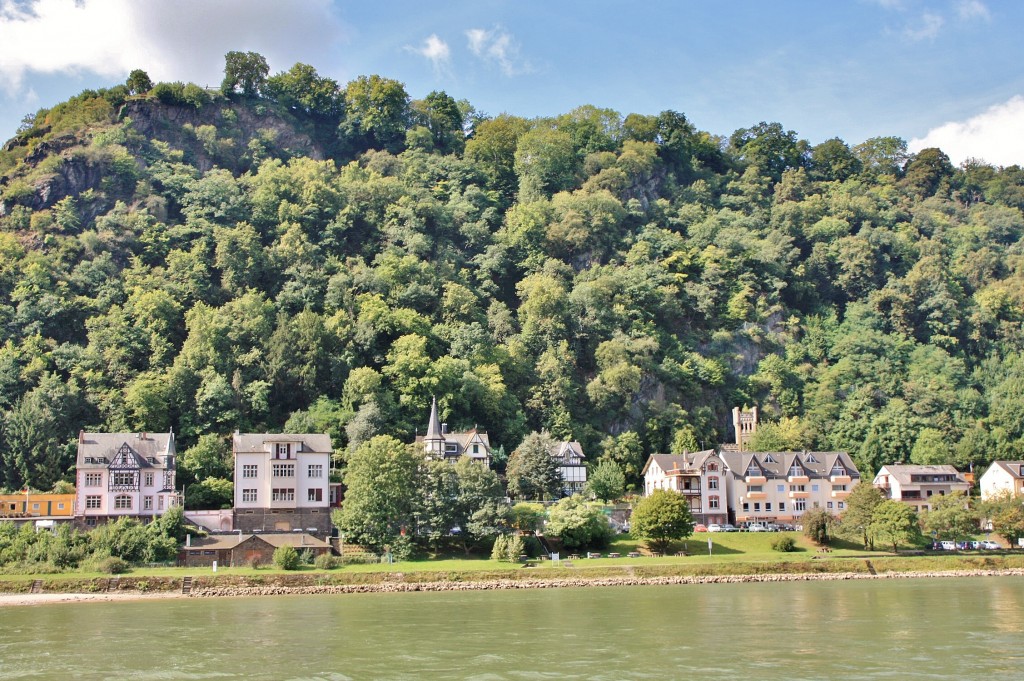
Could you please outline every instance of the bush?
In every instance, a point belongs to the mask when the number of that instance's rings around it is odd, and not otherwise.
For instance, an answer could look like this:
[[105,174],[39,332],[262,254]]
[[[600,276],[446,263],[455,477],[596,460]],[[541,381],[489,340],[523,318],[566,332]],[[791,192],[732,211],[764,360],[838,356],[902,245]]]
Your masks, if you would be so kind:
[[107,574],[122,574],[128,572],[130,569],[129,563],[118,557],[114,556],[110,556],[98,562],[96,567],[98,571]]
[[279,568],[285,570],[295,570],[299,568],[301,561],[298,551],[293,546],[281,546],[274,551],[273,558],[274,564]]
[[339,558],[328,553],[324,553],[315,557],[313,564],[315,568],[319,570],[332,570],[337,568],[340,566],[340,562]]
[[521,536],[517,535],[499,535],[495,540],[491,556],[492,560],[496,560],[506,562],[518,562],[520,556],[525,553],[525,544]]
[[249,563],[250,568],[254,570],[260,569],[261,565],[261,561],[259,557],[255,555],[250,558]]
[[781,552],[791,552],[795,550],[796,544],[795,540],[789,536],[778,536],[772,540],[770,545],[773,550]]

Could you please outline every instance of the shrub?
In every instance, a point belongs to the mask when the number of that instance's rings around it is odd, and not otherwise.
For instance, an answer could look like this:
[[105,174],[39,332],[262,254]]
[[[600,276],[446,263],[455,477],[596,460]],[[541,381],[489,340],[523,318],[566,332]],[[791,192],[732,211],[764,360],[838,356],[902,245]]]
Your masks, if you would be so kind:
[[795,550],[796,544],[795,540],[789,536],[778,536],[772,540],[770,545],[773,550],[781,552],[791,552]]
[[286,570],[295,570],[299,568],[300,564],[300,557],[298,552],[293,546],[281,546],[274,551],[273,560],[274,564],[281,569]]
[[517,535],[499,535],[495,540],[491,556],[492,559],[506,562],[518,562],[520,556],[525,553],[525,544],[521,536]]
[[128,572],[130,568],[129,563],[118,557],[114,556],[110,556],[99,561],[96,567],[98,571],[107,574],[122,574]]
[[338,568],[340,564],[340,562],[338,558],[328,553],[324,553],[315,557],[313,564],[319,570],[332,570]]
[[254,570],[260,569],[261,565],[261,561],[259,557],[255,555],[250,558],[249,563],[250,568]]

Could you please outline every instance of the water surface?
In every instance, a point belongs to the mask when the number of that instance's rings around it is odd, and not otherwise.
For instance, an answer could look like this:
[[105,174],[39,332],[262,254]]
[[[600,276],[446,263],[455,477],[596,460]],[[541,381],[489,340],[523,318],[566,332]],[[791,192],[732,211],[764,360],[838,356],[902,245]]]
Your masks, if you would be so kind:
[[368,594],[65,604],[0,609],[0,676],[4,679],[471,679],[481,681],[545,679],[755,679],[759,681],[814,679],[1024,679],[1024,577],[983,578],[698,585],[469,592]]

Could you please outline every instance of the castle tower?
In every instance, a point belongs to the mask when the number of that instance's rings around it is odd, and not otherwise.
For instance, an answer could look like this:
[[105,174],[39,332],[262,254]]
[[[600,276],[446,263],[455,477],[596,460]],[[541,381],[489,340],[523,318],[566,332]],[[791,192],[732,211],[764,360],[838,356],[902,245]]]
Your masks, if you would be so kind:
[[742,410],[738,407],[734,407],[733,412],[733,423],[735,431],[736,440],[735,444],[739,451],[748,451],[750,447],[750,441],[757,429],[758,417],[758,409],[756,406],[748,411]]

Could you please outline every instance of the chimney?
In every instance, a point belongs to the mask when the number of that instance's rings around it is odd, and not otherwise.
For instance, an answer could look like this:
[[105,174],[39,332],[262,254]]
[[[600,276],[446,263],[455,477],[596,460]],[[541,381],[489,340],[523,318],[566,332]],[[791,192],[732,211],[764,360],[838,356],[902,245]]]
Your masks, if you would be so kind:
[[189,532],[186,537],[186,547],[191,547],[191,535]]
[[84,430],[80,430],[79,435],[79,444],[84,444],[85,440],[85,435]]
[[441,424],[441,428],[442,434],[448,434],[448,425],[446,422]]

